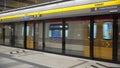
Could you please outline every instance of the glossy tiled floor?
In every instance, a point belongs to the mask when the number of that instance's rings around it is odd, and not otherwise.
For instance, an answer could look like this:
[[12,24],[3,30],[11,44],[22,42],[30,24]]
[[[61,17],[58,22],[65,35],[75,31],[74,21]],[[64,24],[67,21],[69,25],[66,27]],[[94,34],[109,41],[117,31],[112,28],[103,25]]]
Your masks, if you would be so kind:
[[21,67],[26,68],[107,68],[111,67],[112,68],[116,68],[114,67],[120,68],[120,64],[116,64],[103,62],[97,61],[88,60],[80,58],[72,57],[65,56],[53,54],[48,53],[40,52],[29,50],[22,49],[9,47],[4,46],[0,46],[0,68],[23,68]]

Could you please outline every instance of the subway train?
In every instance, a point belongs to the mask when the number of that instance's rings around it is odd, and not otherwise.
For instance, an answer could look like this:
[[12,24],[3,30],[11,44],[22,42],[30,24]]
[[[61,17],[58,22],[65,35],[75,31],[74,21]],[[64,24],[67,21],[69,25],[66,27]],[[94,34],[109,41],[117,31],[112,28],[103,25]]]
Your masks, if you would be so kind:
[[91,59],[106,61],[111,62],[120,63],[120,1],[118,0],[71,0],[67,1],[62,1],[46,3],[31,6],[14,9],[6,11],[0,12],[0,44],[4,45],[5,46],[17,47],[22,48],[35,50],[53,53],[71,56],[86,58]]

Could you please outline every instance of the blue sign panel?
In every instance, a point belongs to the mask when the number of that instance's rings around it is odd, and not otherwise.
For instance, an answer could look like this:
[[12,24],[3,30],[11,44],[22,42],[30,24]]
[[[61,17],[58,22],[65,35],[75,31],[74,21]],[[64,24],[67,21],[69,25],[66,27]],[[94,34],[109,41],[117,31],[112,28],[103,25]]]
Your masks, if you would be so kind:
[[100,11],[107,10],[111,10],[120,8],[120,5],[116,5],[114,6],[110,6],[104,7],[92,8],[91,11]]

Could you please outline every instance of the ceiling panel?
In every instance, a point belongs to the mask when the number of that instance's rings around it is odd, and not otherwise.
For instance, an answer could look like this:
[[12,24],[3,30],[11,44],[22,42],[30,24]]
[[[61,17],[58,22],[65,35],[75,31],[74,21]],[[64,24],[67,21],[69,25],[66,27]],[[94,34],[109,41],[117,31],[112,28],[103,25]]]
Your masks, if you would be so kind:
[[56,1],[54,0],[0,0],[0,11],[3,11],[17,8],[28,6],[42,3],[53,1]]

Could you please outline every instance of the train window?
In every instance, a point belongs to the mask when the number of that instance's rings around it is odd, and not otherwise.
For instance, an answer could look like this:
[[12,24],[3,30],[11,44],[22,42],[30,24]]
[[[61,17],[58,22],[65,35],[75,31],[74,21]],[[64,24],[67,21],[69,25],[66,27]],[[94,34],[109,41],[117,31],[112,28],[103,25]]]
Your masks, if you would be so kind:
[[[97,25],[98,24],[94,23],[94,38],[96,38],[97,34]],[[88,26],[89,31],[88,29],[88,38],[90,38],[90,23]]]
[[28,26],[27,26],[27,37],[29,34],[30,27]]
[[24,26],[22,26],[22,36],[24,36]]
[[[51,24],[49,28],[49,37],[52,38],[62,38],[62,24]],[[66,31],[66,37],[68,37],[68,27],[67,23],[65,27]]]
[[107,40],[112,39],[112,22],[104,22],[103,27],[103,39],[107,39],[105,40],[109,39]]
[[[30,32],[30,26],[27,26],[27,36],[31,35]],[[32,37],[34,34],[34,30],[32,26]]]

